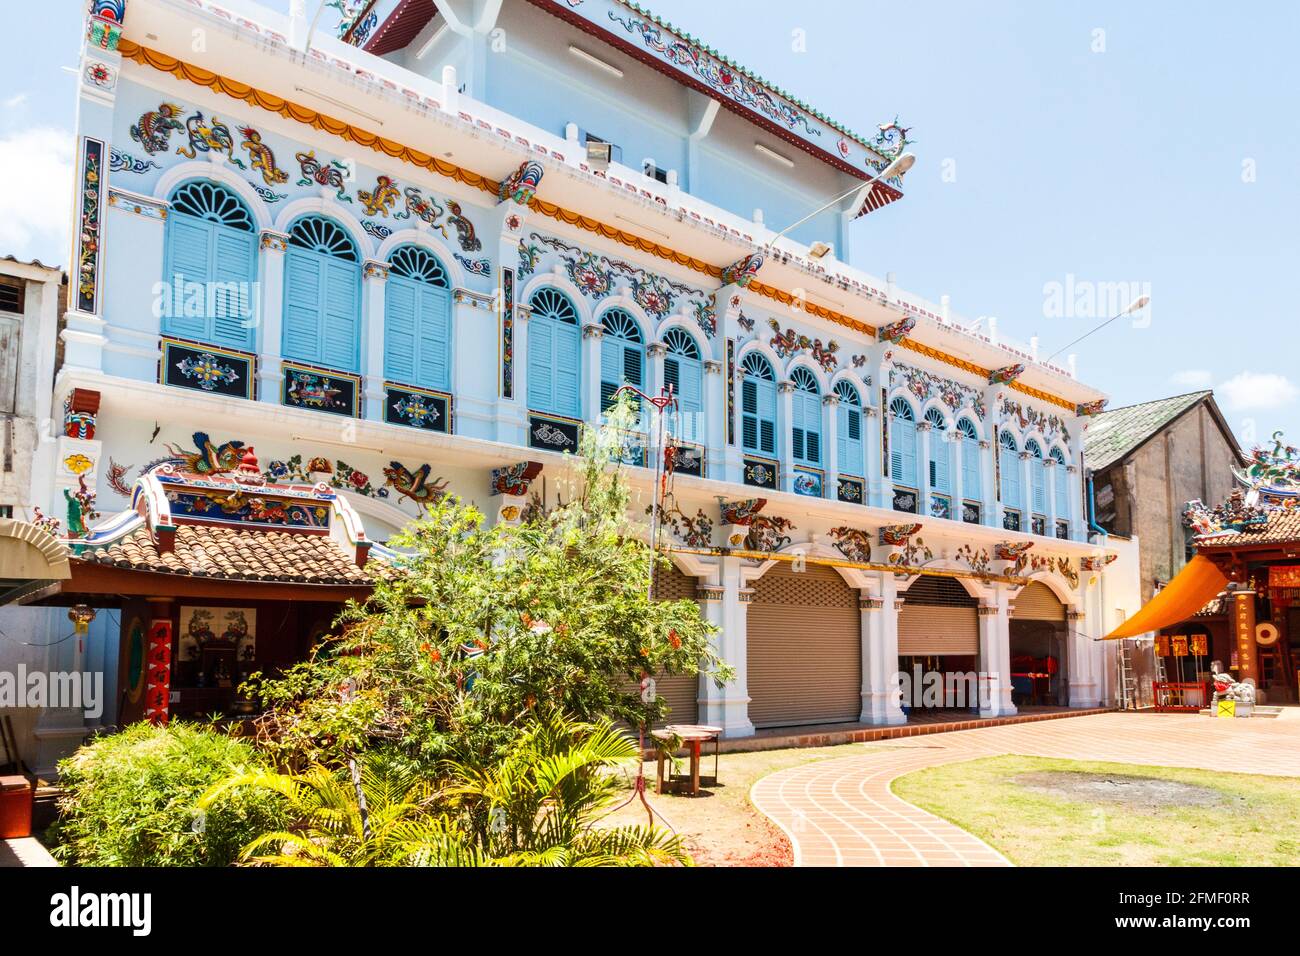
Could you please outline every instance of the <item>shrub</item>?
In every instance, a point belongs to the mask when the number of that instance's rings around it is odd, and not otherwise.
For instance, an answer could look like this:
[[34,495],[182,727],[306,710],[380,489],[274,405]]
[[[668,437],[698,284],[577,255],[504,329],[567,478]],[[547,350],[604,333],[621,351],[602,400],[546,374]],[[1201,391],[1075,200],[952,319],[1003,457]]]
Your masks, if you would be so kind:
[[56,855],[69,864],[105,866],[223,866],[234,862],[243,846],[262,833],[279,828],[283,821],[284,805],[252,790],[232,790],[200,813],[197,800],[213,784],[232,775],[266,769],[247,743],[199,725],[175,722],[164,728],[139,722],[121,732],[93,741],[59,764],[63,793]]

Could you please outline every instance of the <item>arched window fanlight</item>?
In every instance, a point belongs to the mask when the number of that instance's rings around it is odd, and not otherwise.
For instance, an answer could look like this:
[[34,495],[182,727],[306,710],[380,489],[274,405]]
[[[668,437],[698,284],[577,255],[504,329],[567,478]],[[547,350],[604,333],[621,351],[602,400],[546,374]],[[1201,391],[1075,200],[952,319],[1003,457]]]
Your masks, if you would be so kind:
[[531,313],[534,318],[542,318],[577,325],[578,321],[577,311],[568,298],[562,293],[556,290],[548,288],[543,288],[534,293],[529,303]]
[[290,245],[305,250],[351,262],[359,262],[359,254],[356,246],[352,239],[343,228],[331,220],[318,216],[306,216],[295,222],[290,231]]
[[668,353],[682,356],[689,359],[700,360],[700,355],[698,346],[693,337],[680,328],[671,328],[664,334],[663,341]]
[[404,245],[395,249],[389,258],[390,274],[426,283],[442,289],[450,288],[450,282],[446,270],[435,255],[423,247],[412,245]]
[[606,311],[601,317],[602,327],[605,333],[618,337],[626,341],[639,344],[643,342],[642,334],[639,326],[635,319],[625,310],[614,308]]
[[753,377],[770,382],[775,382],[775,375],[769,362],[760,353],[752,351],[746,355],[742,361],[742,369],[745,375]]
[[185,183],[175,190],[171,199],[171,211],[228,227],[250,232],[257,231],[252,215],[242,200],[226,187],[206,180],[197,180]]

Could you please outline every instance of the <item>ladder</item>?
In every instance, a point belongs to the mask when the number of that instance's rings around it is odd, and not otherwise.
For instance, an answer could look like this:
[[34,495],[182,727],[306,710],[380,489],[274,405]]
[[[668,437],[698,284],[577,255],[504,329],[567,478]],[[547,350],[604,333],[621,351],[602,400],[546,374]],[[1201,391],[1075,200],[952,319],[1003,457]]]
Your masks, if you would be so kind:
[[1136,678],[1133,668],[1132,656],[1132,648],[1129,639],[1120,640],[1117,654],[1119,699],[1118,703],[1121,710],[1137,710],[1138,704]]

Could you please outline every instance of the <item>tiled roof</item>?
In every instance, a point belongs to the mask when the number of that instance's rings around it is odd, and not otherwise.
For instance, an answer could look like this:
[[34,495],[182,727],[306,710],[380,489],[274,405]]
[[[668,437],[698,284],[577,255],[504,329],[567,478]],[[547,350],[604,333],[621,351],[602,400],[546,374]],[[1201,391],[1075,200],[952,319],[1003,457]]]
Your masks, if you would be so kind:
[[1085,432],[1085,462],[1093,469],[1105,468],[1121,459],[1184,412],[1213,394],[1209,389],[1105,411],[1091,419]]
[[1256,528],[1209,537],[1199,537],[1194,540],[1199,550],[1235,547],[1245,547],[1293,542],[1300,546],[1300,507],[1283,507],[1272,510],[1269,514],[1267,523]]
[[121,540],[100,549],[89,549],[80,556],[80,560],[135,570],[231,580],[366,586],[387,571],[387,566],[373,559],[362,569],[328,536],[300,533],[240,530],[235,528],[182,525],[175,530],[174,550],[161,554],[146,528],[137,529]]

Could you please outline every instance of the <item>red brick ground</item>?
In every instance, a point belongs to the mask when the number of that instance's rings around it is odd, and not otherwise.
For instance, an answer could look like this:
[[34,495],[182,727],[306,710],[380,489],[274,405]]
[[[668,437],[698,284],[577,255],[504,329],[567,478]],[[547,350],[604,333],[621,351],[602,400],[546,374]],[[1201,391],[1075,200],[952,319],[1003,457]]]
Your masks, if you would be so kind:
[[1285,709],[1282,717],[1229,720],[1190,714],[1117,713],[989,727],[865,745],[863,755],[811,763],[772,774],[758,781],[750,792],[754,805],[777,824],[792,841],[795,866],[1010,866],[999,853],[969,833],[894,796],[889,783],[903,774],[949,762],[1005,754],[1208,769],[1272,775],[1300,776],[1300,709]]

